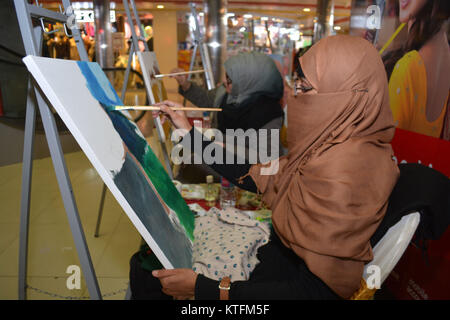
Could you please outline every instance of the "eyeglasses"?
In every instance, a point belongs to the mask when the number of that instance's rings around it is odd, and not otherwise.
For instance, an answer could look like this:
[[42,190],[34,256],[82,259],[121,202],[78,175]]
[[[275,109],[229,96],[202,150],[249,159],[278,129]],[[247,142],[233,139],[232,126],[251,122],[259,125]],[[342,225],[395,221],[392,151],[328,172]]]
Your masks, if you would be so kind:
[[305,93],[314,89],[314,87],[303,77],[301,77],[297,79],[294,85],[294,95],[297,96],[298,92]]
[[231,85],[232,84],[232,80],[229,78],[227,74],[226,75],[226,83],[227,85]]
[[306,78],[300,63],[298,63],[298,64],[295,71],[294,88],[294,94],[296,97],[299,90],[301,93],[305,93],[309,91],[314,89],[312,85],[310,84]]

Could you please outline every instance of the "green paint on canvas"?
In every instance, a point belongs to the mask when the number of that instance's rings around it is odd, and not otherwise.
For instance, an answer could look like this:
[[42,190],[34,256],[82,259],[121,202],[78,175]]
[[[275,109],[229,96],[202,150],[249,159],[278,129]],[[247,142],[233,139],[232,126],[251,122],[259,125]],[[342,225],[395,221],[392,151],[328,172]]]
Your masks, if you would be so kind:
[[136,132],[137,127],[119,111],[115,111],[114,106],[123,104],[112,87],[109,81],[99,66],[95,63],[78,62],[79,67],[87,81],[87,86],[92,94],[100,103],[110,117],[115,128],[132,154],[136,158],[154,186],[156,190],[166,205],[176,213],[181,224],[186,231],[188,237],[193,241],[194,237],[194,217],[191,211],[171,180],[165,169],[153,152],[144,138]]

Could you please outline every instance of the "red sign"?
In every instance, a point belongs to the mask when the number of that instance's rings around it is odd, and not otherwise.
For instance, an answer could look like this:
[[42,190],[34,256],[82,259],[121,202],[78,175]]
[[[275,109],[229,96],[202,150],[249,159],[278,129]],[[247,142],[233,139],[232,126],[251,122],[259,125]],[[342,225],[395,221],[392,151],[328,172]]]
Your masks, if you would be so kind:
[[441,172],[450,178],[450,141],[448,141],[400,129],[397,128],[393,141],[391,143],[398,163],[406,162],[409,163],[419,163],[433,168]]
[[[415,299],[419,300],[450,299],[450,228],[448,228],[444,234],[439,240],[429,241],[426,259],[422,250],[410,244],[397,265],[384,284],[397,299]],[[416,133],[400,129],[396,129],[396,133],[392,143],[393,149],[398,162],[419,163],[433,168],[443,173],[447,176],[450,176],[450,142]]]

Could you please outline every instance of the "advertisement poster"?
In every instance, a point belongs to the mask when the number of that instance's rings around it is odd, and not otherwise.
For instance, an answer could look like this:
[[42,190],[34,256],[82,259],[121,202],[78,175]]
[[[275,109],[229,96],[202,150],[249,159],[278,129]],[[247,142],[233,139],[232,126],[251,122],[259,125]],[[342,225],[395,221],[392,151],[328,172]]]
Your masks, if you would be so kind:
[[[392,144],[397,162],[420,163],[433,168],[450,177],[450,115],[449,108],[450,73],[449,24],[450,0],[353,0],[352,5],[352,15],[350,29],[350,34],[363,37],[374,44],[379,51],[384,63],[389,83],[390,104],[397,130]],[[450,244],[450,227],[440,239],[429,242],[426,259],[422,251],[410,244],[404,255],[384,284],[397,299],[450,299]]]

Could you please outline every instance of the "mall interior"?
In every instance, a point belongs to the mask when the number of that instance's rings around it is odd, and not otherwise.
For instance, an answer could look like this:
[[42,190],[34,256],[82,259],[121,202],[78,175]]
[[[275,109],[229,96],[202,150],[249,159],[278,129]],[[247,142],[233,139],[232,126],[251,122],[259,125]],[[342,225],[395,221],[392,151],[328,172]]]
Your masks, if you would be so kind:
[[[222,292],[243,299],[327,299],[327,294],[346,299],[403,300],[450,299],[450,102],[449,0],[91,0],[0,0],[0,300],[120,300],[137,298],[145,281],[138,277],[153,277],[143,265],[168,269],[187,268],[196,273],[197,285],[190,298],[222,298]],[[227,165],[174,160],[180,138],[173,138],[178,129],[187,129],[195,141],[195,133],[214,129],[215,144],[227,129],[272,130],[271,155],[242,169],[245,164]],[[246,297],[233,279],[253,285],[252,271],[268,263],[258,251],[275,233],[282,246],[301,261],[310,289],[296,288],[273,297],[268,283],[266,297],[249,289]],[[263,234],[240,261],[232,255],[228,260],[196,252],[204,238],[200,221],[215,221],[217,230],[231,226],[235,236],[239,227]],[[261,163],[276,161],[282,156],[277,173],[267,176],[255,174]],[[221,284],[211,294],[202,288],[208,277]],[[220,212],[245,219],[245,225],[222,218]],[[211,268],[228,268],[230,273],[214,274]],[[302,281],[298,275],[279,281]],[[222,281],[231,278],[227,291]],[[335,275],[330,275],[331,266],[338,268]],[[185,300],[188,295],[168,295]],[[190,160],[186,149],[181,158]],[[114,107],[129,106],[121,112]],[[260,138],[253,143],[262,147]],[[138,262],[130,263],[139,254]]]

